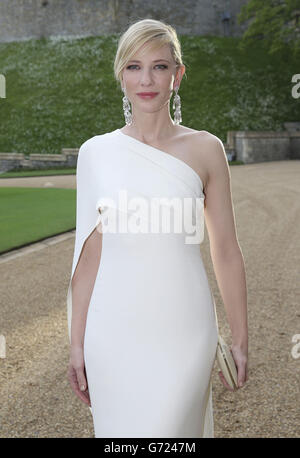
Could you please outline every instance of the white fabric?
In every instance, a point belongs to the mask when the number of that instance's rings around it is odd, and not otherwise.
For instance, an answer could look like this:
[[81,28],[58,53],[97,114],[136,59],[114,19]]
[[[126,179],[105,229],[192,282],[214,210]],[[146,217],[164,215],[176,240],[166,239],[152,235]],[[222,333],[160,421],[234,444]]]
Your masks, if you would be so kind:
[[[117,233],[103,232],[101,259],[88,310],[84,343],[85,365],[92,408],[95,437],[112,438],[189,438],[214,437],[211,375],[216,355],[218,334],[215,304],[201,256],[200,243],[192,244],[185,243],[186,233]],[[75,245],[71,276],[67,296],[69,338],[71,328],[72,306],[71,281],[85,241],[103,216],[98,209],[104,196],[112,198],[119,210],[118,215],[123,211],[118,206],[118,192],[125,189],[129,198],[142,197],[149,200],[155,197],[189,197],[193,199],[193,213],[198,212],[201,224],[201,243],[204,235],[203,188],[201,180],[197,173],[184,161],[129,136],[118,130],[97,136],[86,141],[80,148],[77,166],[77,204]],[[203,203],[199,208],[194,204],[196,197]]]

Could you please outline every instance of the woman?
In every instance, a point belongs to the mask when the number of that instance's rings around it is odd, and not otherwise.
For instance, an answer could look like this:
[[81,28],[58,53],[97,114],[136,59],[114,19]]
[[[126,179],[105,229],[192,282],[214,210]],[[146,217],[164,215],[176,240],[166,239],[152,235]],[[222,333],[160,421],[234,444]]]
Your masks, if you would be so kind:
[[[180,97],[177,93],[185,71],[179,42],[174,28],[159,21],[146,19],[134,23],[120,38],[114,66],[115,76],[124,91],[123,106],[126,125],[120,129],[93,137],[81,145],[77,166],[77,210],[75,248],[68,294],[68,317],[70,344],[70,359],[68,375],[72,388],[81,400],[90,406],[93,417],[95,437],[193,438],[214,436],[212,409],[211,375],[216,355],[218,332],[214,300],[208,282],[199,247],[204,235],[204,214],[210,241],[212,260],[232,333],[232,352],[237,366],[239,383],[247,381],[247,322],[245,273],[242,254],[237,240],[231,195],[229,169],[221,139],[206,131],[198,131],[181,125]],[[170,115],[169,106],[172,90],[176,90],[174,122]],[[170,230],[171,206],[177,230]],[[159,221],[158,200],[164,217],[162,229]],[[188,236],[190,229],[196,227],[196,236]],[[219,373],[223,384],[229,389],[223,375]]]

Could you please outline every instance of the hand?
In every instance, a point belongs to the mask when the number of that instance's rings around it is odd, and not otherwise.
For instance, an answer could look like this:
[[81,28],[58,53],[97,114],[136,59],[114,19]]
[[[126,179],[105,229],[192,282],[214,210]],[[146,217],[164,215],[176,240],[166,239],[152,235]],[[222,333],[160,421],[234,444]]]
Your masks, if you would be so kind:
[[68,371],[68,378],[72,389],[77,396],[87,405],[91,406],[90,398],[88,388],[86,377],[84,361],[84,355],[82,347],[72,347],[71,345],[70,356]]
[[[233,358],[235,362],[238,374],[238,386],[242,382],[243,386],[248,379],[248,369],[247,365],[248,357],[248,352],[247,348],[245,348],[237,344],[232,344],[230,348]],[[225,379],[223,373],[219,370],[219,376],[224,386],[231,391],[237,391],[241,386],[237,388],[233,389],[228,384]]]

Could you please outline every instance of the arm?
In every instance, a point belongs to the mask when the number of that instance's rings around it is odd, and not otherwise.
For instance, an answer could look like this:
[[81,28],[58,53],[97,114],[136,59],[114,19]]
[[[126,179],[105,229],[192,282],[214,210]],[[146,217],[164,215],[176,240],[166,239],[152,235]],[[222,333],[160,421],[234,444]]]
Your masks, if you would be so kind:
[[87,312],[99,266],[101,257],[102,245],[102,233],[95,228],[84,244],[72,281],[72,287],[73,307],[71,333],[71,346],[76,347],[83,347],[86,322]]
[[248,336],[247,311],[247,294],[245,270],[243,257],[237,237],[231,190],[231,180],[229,167],[224,147],[220,139],[212,134],[207,133],[204,140],[205,158],[207,169],[207,182],[205,188],[205,202],[204,207],[205,221],[208,232],[210,245],[210,252],[217,281],[224,304],[227,317],[232,333],[232,352],[238,367],[238,380],[245,382],[247,378]]
[[79,398],[84,402],[90,405],[90,402],[85,371],[84,356],[84,339],[88,309],[100,261],[102,248],[102,238],[101,225],[98,221],[99,213],[97,203],[97,189],[95,185],[96,181],[92,158],[92,140],[87,140],[80,148],[77,162],[76,177],[77,190],[76,197],[76,230],[72,268],[67,297],[68,311],[68,322],[70,345],[70,357],[68,371],[68,377],[72,389]]
[[71,334],[70,351],[70,357],[68,371],[68,378],[72,389],[77,396],[85,403],[91,406],[85,370],[84,355],[84,339],[87,315],[89,304],[98,270],[101,257],[102,245],[102,234],[96,227],[84,243],[80,257],[71,282],[72,294],[73,299],[72,304]]

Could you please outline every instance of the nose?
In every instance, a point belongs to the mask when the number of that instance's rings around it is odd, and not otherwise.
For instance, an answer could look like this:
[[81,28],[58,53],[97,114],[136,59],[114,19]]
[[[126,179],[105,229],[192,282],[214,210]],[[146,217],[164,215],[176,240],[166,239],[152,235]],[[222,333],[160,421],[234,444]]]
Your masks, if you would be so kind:
[[142,69],[140,81],[141,85],[146,86],[152,84],[152,79],[151,70],[144,69],[143,71]]

